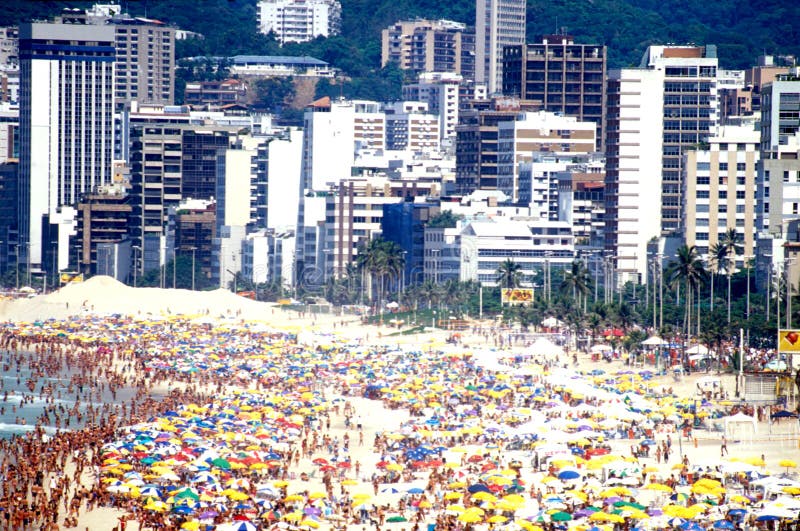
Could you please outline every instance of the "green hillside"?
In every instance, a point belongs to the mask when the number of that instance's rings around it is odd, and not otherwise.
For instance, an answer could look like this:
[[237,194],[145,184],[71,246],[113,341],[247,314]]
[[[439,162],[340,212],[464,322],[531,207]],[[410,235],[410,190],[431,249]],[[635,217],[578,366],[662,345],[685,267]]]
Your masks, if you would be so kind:
[[[610,68],[637,64],[646,46],[653,43],[679,43],[716,44],[722,68],[742,68],[752,65],[757,56],[764,53],[800,55],[800,30],[796,23],[800,18],[800,3],[783,0],[717,0],[706,2],[691,0],[528,0],[528,39],[533,42],[538,35],[562,30],[574,36],[577,42],[604,44],[608,46]],[[473,24],[475,0],[341,0],[343,11],[343,32],[339,37],[281,48],[270,38],[257,34],[255,26],[256,0],[130,0],[122,3],[131,13],[160,19],[203,34],[205,39],[179,43],[178,56],[253,54],[308,54],[322,59],[341,69],[353,79],[348,85],[331,90],[336,93],[378,96],[394,94],[403,76],[394,69],[380,70],[380,29],[400,19],[418,17],[444,18]],[[0,3],[0,24],[6,25],[59,12],[62,7],[85,7],[89,2],[22,0]]]

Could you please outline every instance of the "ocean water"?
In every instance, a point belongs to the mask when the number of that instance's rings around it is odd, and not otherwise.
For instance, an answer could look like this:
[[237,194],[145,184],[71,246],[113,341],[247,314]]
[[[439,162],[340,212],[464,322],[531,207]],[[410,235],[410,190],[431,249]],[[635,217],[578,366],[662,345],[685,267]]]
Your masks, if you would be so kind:
[[[132,387],[118,387],[115,395],[106,387],[102,390],[85,385],[81,394],[77,385],[70,386],[73,377],[79,371],[66,369],[52,375],[35,379],[35,386],[32,392],[28,386],[32,371],[23,365],[18,368],[13,366],[9,371],[3,373],[0,382],[0,438],[8,438],[34,430],[37,421],[48,407],[62,409],[58,413],[61,418],[61,429],[80,429],[90,420],[85,413],[88,407],[99,408],[106,404],[110,405],[128,403],[138,391]],[[57,431],[54,416],[51,411],[49,423],[44,424],[45,433],[52,434]],[[45,396],[41,391],[44,384],[51,390]],[[79,421],[75,408],[77,402],[77,411],[85,415]],[[8,358],[3,352],[2,363],[6,362]],[[69,416],[70,424],[65,427],[65,420]]]

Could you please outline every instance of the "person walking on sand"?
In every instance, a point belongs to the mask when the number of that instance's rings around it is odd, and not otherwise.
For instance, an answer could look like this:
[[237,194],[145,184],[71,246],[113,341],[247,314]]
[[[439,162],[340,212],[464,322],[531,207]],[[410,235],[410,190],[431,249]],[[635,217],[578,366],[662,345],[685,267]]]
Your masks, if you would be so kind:
[[721,457],[728,454],[727,444],[727,440],[725,436],[723,434],[721,445]]

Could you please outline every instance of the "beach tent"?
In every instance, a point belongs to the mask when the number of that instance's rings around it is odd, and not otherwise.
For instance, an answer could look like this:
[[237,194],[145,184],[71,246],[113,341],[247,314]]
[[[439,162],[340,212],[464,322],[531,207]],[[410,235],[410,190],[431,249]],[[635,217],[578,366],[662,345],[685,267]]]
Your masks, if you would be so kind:
[[652,336],[642,342],[642,345],[649,346],[660,346],[665,345],[668,343],[658,336]]
[[697,355],[704,355],[708,354],[708,350],[705,346],[698,344],[686,350],[686,353],[692,355],[692,354]]
[[592,346],[590,350],[593,353],[599,353],[611,351],[614,349],[611,346],[603,344],[597,344],[593,346]]
[[564,322],[559,320],[553,317],[549,317],[545,319],[541,322],[542,326],[550,328],[560,327],[564,326]]
[[751,437],[757,434],[757,421],[755,417],[746,415],[740,412],[734,415],[723,418],[725,434],[729,437],[735,434],[739,437],[748,431]]
[[562,356],[564,352],[563,348],[555,344],[546,338],[540,337],[527,349],[534,354],[538,355],[542,355],[549,358]]

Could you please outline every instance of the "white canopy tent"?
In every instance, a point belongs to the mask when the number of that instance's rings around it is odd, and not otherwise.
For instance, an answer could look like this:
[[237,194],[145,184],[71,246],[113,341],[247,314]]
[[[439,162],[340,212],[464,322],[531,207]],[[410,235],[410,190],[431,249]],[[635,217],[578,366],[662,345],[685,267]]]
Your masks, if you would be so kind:
[[550,341],[549,339],[540,336],[527,350],[535,355],[542,355],[548,358],[557,358],[564,355],[564,349]]
[[725,435],[729,438],[737,438],[742,439],[744,434],[745,435],[752,439],[757,433],[757,418],[740,413],[723,418]]
[[642,342],[642,345],[649,346],[660,346],[668,344],[668,343],[658,336],[652,336]]

